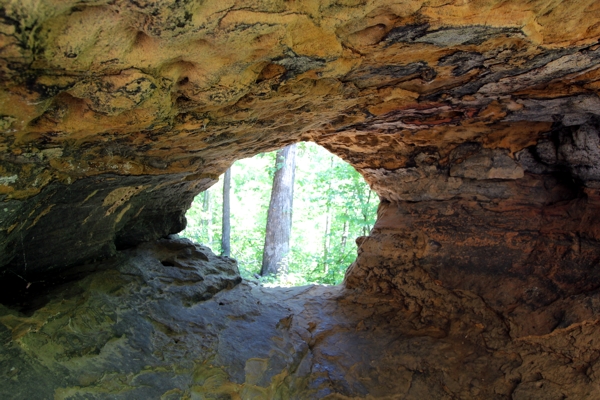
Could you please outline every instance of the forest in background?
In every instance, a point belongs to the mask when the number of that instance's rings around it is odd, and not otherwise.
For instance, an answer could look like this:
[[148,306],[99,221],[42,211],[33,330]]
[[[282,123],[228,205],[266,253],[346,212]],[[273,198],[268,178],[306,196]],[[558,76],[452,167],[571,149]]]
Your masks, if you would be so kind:
[[[357,254],[356,237],[368,235],[375,221],[379,200],[377,194],[371,190],[360,174],[349,164],[314,143],[304,142],[298,144],[296,162],[290,252],[286,260],[288,273],[273,277],[261,277],[264,283],[279,286],[303,285],[312,283],[327,284],[340,284],[347,268],[355,259]],[[237,259],[241,275],[247,279],[253,279],[261,270],[267,215],[275,170],[275,152],[260,154],[252,158],[236,161],[231,168],[231,189],[230,193],[231,211],[231,257]],[[208,190],[198,195],[186,215],[188,223],[186,229],[180,235],[209,247],[217,254],[221,253],[223,182],[222,176],[220,181]]]

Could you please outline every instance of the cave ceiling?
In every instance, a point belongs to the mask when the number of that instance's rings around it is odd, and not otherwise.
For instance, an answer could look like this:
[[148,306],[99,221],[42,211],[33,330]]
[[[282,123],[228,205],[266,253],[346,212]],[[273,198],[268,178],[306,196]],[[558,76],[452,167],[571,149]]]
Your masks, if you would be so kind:
[[[194,195],[210,186],[234,160],[303,140],[315,141],[355,166],[385,202],[443,201],[469,198],[482,202],[529,197],[520,189],[542,184],[542,176],[564,174],[586,191],[600,186],[600,172],[597,168],[600,73],[600,5],[594,0],[572,2],[538,1],[300,1],[2,1],[0,20],[0,216],[1,265],[34,270],[61,267],[108,254],[119,248],[182,230],[184,213]],[[563,197],[548,189],[534,200],[547,205]],[[60,240],[68,250],[57,256],[50,246]]]

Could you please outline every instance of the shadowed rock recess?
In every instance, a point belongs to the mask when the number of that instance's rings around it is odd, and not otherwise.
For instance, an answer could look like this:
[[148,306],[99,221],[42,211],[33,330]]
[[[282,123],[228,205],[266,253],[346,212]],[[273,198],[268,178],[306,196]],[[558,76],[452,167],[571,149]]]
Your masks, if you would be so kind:
[[[470,1],[284,0],[0,0],[0,399],[599,399],[600,387],[600,3],[596,0],[476,0]],[[358,257],[341,286],[268,289],[241,280],[235,261],[173,235],[185,228],[185,213],[195,195],[211,186],[235,160],[304,140],[317,142],[354,166],[381,197],[377,223],[369,236],[358,238]]]

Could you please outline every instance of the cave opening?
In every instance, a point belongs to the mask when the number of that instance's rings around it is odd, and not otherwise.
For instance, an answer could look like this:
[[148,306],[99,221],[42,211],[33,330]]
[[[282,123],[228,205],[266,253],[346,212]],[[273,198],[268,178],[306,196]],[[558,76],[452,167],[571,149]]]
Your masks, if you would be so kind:
[[[281,166],[275,151],[236,161],[231,168],[230,206],[231,244],[230,256],[238,261],[238,267],[243,278],[260,281],[264,286],[299,286],[309,284],[340,284],[347,269],[356,258],[357,252],[354,240],[359,237],[368,235],[375,221],[379,197],[370,188],[361,175],[351,165],[322,147],[312,142],[302,142],[297,144],[294,170],[291,232],[289,242],[289,250],[280,263],[281,267],[277,274],[261,273],[267,221],[275,173]],[[218,183],[197,196],[186,214],[187,226],[179,235],[211,248],[217,254],[223,254],[222,234],[223,222],[223,174]]]

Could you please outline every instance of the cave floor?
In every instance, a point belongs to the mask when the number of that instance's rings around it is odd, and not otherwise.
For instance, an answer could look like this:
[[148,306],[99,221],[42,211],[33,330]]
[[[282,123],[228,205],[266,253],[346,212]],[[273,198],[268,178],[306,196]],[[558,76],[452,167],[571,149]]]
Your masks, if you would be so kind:
[[[537,340],[513,340],[499,319],[488,326],[470,326],[472,319],[468,305],[452,318],[425,309],[428,300],[432,310],[440,307],[435,296],[422,301],[396,296],[369,296],[337,286],[314,286],[290,288],[265,288],[240,279],[234,260],[215,256],[210,250],[183,239],[170,238],[121,252],[117,258],[98,264],[80,267],[77,271],[78,280],[58,286],[30,303],[29,309],[0,304],[0,398],[23,399],[331,399],[359,398],[386,399],[469,399],[592,398],[599,394],[594,377],[596,365],[593,355],[568,358]],[[577,341],[585,326],[564,333],[564,340]]]

